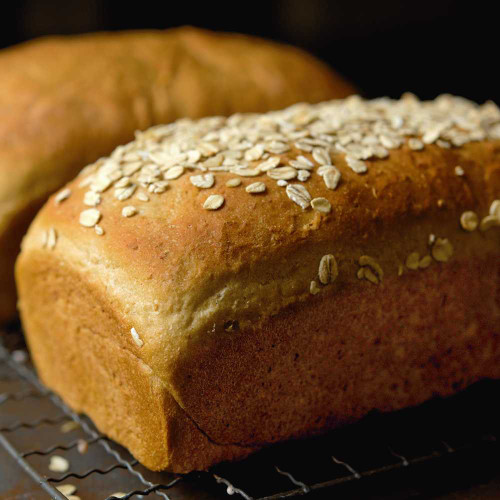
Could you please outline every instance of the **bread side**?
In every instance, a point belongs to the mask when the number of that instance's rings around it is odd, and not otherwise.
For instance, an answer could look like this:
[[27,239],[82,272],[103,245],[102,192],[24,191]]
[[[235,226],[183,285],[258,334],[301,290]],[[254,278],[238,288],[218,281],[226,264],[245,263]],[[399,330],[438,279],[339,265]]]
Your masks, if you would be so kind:
[[[448,97],[426,104],[409,97],[398,102],[349,100],[314,106],[297,106],[280,113],[189,122],[151,130],[126,147],[118,149],[110,160],[92,166],[68,187],[72,194],[60,204],[53,197],[38,215],[25,240],[17,268],[23,321],[37,368],[45,382],[65,397],[69,389],[57,380],[57,371],[39,353],[45,349],[57,356],[60,343],[51,341],[54,331],[76,331],[93,317],[91,311],[72,307],[72,294],[54,307],[70,326],[40,311],[50,310],[53,296],[78,287],[83,293],[103,295],[102,303],[117,318],[115,327],[99,329],[104,339],[139,358],[201,433],[218,446],[245,453],[271,442],[318,432],[359,418],[372,409],[391,410],[419,403],[437,394],[448,395],[483,377],[499,377],[500,271],[500,233],[497,210],[500,187],[500,142],[495,138],[498,110],[490,105],[483,107]],[[238,456],[234,451],[200,456],[179,438],[173,449],[191,452],[192,463],[160,462],[171,470],[184,471]],[[138,443],[113,433],[113,424],[100,418],[99,429],[116,437],[139,457]],[[118,184],[102,190],[107,177],[130,172],[142,156],[145,164]],[[158,447],[150,444],[139,459],[152,468]],[[465,211],[476,214],[480,226],[472,231],[463,228]],[[324,176],[334,171],[333,164],[342,177],[335,189],[329,189]],[[447,119],[452,123],[432,138],[426,129]],[[93,417],[101,412],[94,403],[78,404],[70,402]],[[275,180],[276,172],[296,175],[283,187]],[[205,200],[216,194],[225,200],[217,210],[213,204]],[[99,194],[101,200],[90,212],[85,202]],[[55,278],[63,268],[68,281],[59,287]],[[369,138],[375,126],[385,146]],[[243,182],[238,188],[226,185],[233,178]],[[263,193],[247,187],[263,182]],[[427,140],[415,150],[417,136]],[[342,144],[347,128],[352,141]],[[298,181],[302,169],[312,174]],[[280,163],[267,169],[277,156]]]
[[[25,289],[27,301],[36,301],[36,294],[42,294],[45,298],[37,307],[37,314],[26,319],[25,327],[41,333],[32,339],[31,348],[36,354],[37,365],[46,367],[39,373],[43,381],[64,397],[66,402],[77,412],[91,413],[95,424],[109,436],[121,443],[127,443],[139,460],[153,470],[174,469],[187,471],[229,458],[240,458],[250,453],[251,448],[238,446],[220,446],[210,440],[180,407],[170,395],[164,384],[140,358],[124,342],[110,336],[110,332],[120,332],[125,327],[117,316],[104,288],[90,276],[88,284],[78,271],[59,261],[47,261],[44,254],[36,256],[25,278],[35,286]],[[52,325],[44,320],[47,316],[53,317]]]
[[166,31],[110,33],[40,39],[2,51],[0,55],[0,112],[2,116],[0,131],[0,264],[2,271],[0,286],[0,322],[13,316],[15,295],[12,269],[21,238],[37,210],[55,190],[74,177],[81,168],[113,150],[118,145],[131,140],[135,131],[183,117],[198,117],[215,114],[227,115],[237,111],[263,111],[280,108],[300,100],[315,101],[348,95],[353,90],[325,66],[300,50],[247,36],[212,33],[192,28],[182,28]]

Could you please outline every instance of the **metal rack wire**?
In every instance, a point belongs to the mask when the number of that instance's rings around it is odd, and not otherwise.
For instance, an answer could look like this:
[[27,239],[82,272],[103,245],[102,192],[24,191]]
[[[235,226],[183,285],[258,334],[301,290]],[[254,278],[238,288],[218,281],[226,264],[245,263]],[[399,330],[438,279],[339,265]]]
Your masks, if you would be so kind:
[[[478,390],[444,401],[439,400],[419,408],[388,415],[374,415],[357,424],[322,437],[276,446],[236,464],[222,464],[210,472],[182,476],[165,473],[154,473],[142,467],[127,451],[98,432],[90,420],[71,411],[63,402],[40,383],[27,360],[15,355],[0,344],[0,486],[0,497],[15,498],[15,492],[26,491],[33,492],[43,492],[55,500],[65,500],[65,496],[56,487],[70,482],[79,488],[76,494],[83,500],[113,498],[113,492],[125,493],[124,499],[139,498],[174,500],[219,500],[231,495],[248,500],[272,500],[306,495],[317,498],[328,491],[328,496],[354,485],[365,485],[364,492],[373,487],[374,479],[391,477],[391,484],[395,484],[394,474],[417,469],[420,465],[445,463],[463,456],[477,457],[477,453],[500,460],[500,448],[497,439],[500,423],[499,412],[491,397],[484,395],[498,394],[499,383],[489,381]],[[53,454],[64,455],[71,468],[66,473],[53,473],[47,467]],[[4,478],[1,471],[7,461],[9,465]],[[69,428],[66,422],[75,422]]]

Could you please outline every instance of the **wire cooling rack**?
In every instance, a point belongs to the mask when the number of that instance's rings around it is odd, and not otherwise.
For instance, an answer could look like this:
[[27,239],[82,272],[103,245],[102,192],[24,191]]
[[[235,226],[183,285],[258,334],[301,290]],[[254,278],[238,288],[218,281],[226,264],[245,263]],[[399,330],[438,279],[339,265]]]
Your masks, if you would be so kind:
[[[71,484],[76,487],[76,495],[83,500],[116,498],[112,494],[121,494],[123,499],[138,498],[173,500],[219,500],[230,498],[269,500],[284,498],[385,498],[388,491],[392,498],[414,498],[432,491],[462,488],[474,482],[488,480],[500,462],[500,449],[497,439],[500,429],[500,414],[496,402],[500,389],[500,382],[486,381],[450,399],[434,401],[418,408],[387,415],[373,414],[360,423],[332,432],[326,436],[271,447],[239,463],[220,465],[210,472],[181,475],[151,472],[144,468],[124,449],[98,432],[89,419],[75,414],[56,396],[40,383],[30,365],[26,350],[11,350],[21,345],[18,340],[7,347],[0,344],[0,499],[66,499],[57,486]],[[54,454],[65,458],[70,468],[65,472],[51,472],[49,463]]]

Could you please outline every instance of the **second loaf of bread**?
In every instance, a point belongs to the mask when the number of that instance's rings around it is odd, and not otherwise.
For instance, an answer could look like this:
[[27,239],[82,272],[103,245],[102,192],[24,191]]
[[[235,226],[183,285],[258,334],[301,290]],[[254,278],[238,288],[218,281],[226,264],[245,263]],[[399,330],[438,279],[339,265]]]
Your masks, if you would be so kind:
[[478,105],[449,95],[424,103],[409,95],[398,101],[349,99],[314,105],[297,105],[280,112],[181,122],[153,128],[92,166],[45,205],[26,236],[16,268],[22,318],[32,356],[42,380],[74,408],[91,416],[100,430],[125,445],[146,467],[184,472],[245,455],[272,442],[318,432],[358,419],[373,409],[387,411],[417,404],[435,395],[448,395],[484,377],[500,377],[500,115],[495,104]]

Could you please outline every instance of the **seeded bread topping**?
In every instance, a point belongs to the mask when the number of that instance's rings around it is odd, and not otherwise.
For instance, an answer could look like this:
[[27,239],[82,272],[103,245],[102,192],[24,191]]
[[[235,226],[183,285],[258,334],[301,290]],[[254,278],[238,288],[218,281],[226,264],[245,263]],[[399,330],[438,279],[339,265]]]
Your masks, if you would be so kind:
[[[297,206],[304,210],[312,209],[321,214],[329,214],[335,201],[335,192],[342,178],[340,163],[360,175],[366,174],[372,163],[388,157],[391,151],[407,145],[411,151],[424,151],[426,145],[434,143],[442,149],[458,148],[469,142],[500,138],[500,111],[492,102],[480,106],[461,98],[444,95],[434,101],[421,102],[409,93],[398,101],[383,99],[367,101],[355,96],[343,101],[333,101],[316,105],[299,104],[282,111],[259,115],[234,115],[228,118],[215,117],[197,121],[183,120],[170,125],[155,127],[137,135],[136,141],[118,148],[109,158],[104,158],[83,170],[80,186],[88,188],[83,199],[85,204],[96,207],[109,195],[123,202],[133,199],[147,204],[151,196],[175,196],[176,180],[187,174],[194,189],[210,190],[201,208],[210,211],[223,209],[238,210],[217,191],[222,182],[228,187],[240,187],[247,176],[252,182],[242,185],[248,194],[266,196],[266,182],[276,182],[286,188],[284,194]],[[405,261],[409,270],[427,269],[434,260],[445,263],[453,254],[452,244],[447,240],[438,239],[431,247],[430,255],[410,254]],[[465,211],[460,218],[460,226],[470,233],[478,227],[483,231],[500,225],[498,200],[494,200],[489,214],[480,221],[475,211]],[[99,226],[104,212],[97,208],[83,210],[80,215],[80,225],[94,227],[97,235],[104,235],[105,218]],[[357,277],[378,285],[384,273],[375,260],[362,262],[357,273]],[[310,175],[322,176],[326,190],[311,194],[307,188]],[[128,204],[121,209],[123,217],[140,216],[140,209]],[[71,196],[71,189],[65,188],[56,195],[55,202],[59,204]],[[456,165],[453,172],[461,178],[466,170]],[[224,182],[218,180],[223,173],[237,176]],[[55,247],[56,239],[54,232],[47,244],[48,248]],[[311,281],[310,293],[315,294],[321,289]]]
[[[112,196],[124,202],[133,198],[146,204],[151,195],[175,196],[175,180],[187,174],[194,188],[211,190],[202,207],[208,210],[235,209],[217,191],[220,184],[218,176],[229,173],[241,177],[227,180],[226,186],[238,187],[246,176],[254,180],[244,188],[249,194],[266,193],[266,182],[289,181],[284,192],[293,203],[305,211],[311,207],[321,213],[328,213],[335,202],[335,194],[308,192],[308,181],[311,175],[322,175],[326,189],[334,191],[342,180],[341,169],[346,167],[360,175],[365,174],[373,163],[390,155],[391,150],[400,149],[405,143],[412,151],[424,151],[426,145],[435,144],[441,148],[460,147],[469,142],[500,138],[500,111],[492,101],[480,106],[461,98],[444,95],[433,101],[421,102],[411,94],[407,94],[400,100],[379,99],[367,102],[356,96],[343,101],[333,101],[316,105],[299,104],[282,111],[258,115],[234,115],[226,119],[221,117],[203,119],[198,121],[182,120],[170,125],[154,127],[138,134],[135,141],[119,148],[108,158],[104,158],[83,170],[80,185],[88,189],[84,196],[84,204],[94,207],[101,205],[103,197]],[[92,228],[106,214],[99,208],[82,210],[79,223]],[[498,214],[483,218],[480,228],[484,230],[497,225]],[[58,193],[55,203],[62,203],[72,192],[67,188]],[[128,206],[123,208],[123,216],[129,217],[138,213],[136,208]],[[466,223],[462,221],[465,230],[470,231],[473,224],[468,214]],[[457,165],[454,170],[457,176],[465,175],[464,169]],[[100,225],[105,229],[105,218]]]

